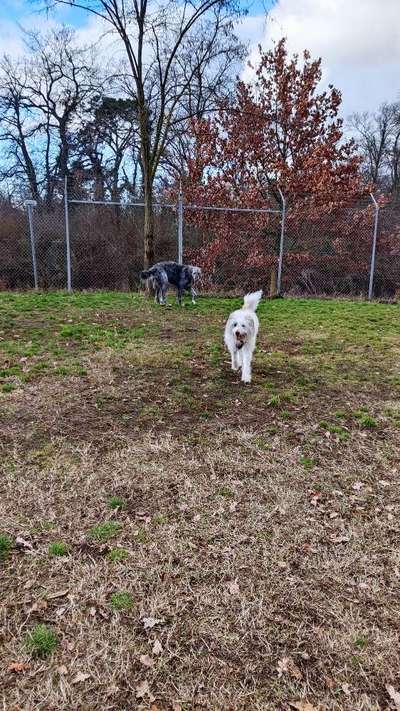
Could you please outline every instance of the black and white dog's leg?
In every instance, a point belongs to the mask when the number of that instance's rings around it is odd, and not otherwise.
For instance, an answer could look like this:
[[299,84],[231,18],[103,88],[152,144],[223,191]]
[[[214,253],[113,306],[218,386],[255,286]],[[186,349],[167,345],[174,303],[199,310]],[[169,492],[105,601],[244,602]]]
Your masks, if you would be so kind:
[[163,284],[160,289],[161,299],[160,303],[162,304],[160,305],[167,305],[167,300],[166,296],[167,290],[167,285]]
[[182,306],[182,297],[184,293],[184,286],[182,283],[182,281],[180,281],[177,287],[177,300],[179,305]]
[[192,304],[196,304],[195,297],[197,296],[197,292],[195,290],[193,284],[190,289],[191,298]]
[[251,369],[252,351],[246,347],[246,344],[242,349],[242,375],[241,380],[245,383],[251,383]]
[[160,270],[159,281],[160,285],[161,303],[163,305],[168,305],[167,302],[167,298],[166,298],[168,287],[168,277],[165,271],[166,270]]

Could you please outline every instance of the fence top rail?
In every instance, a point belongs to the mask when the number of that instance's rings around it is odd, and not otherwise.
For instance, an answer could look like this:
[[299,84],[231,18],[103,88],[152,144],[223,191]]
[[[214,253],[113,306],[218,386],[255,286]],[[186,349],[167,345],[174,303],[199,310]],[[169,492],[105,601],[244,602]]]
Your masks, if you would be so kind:
[[[186,210],[222,211],[227,212],[243,212],[258,213],[281,214],[281,210],[276,210],[265,208],[244,208],[213,206],[209,206],[185,204],[183,202],[183,208]],[[73,204],[102,205],[115,205],[123,207],[143,207],[146,205],[142,202],[128,202],[110,201],[79,199],[68,198],[68,203]],[[165,203],[153,203],[153,207],[164,208],[176,208],[177,204]]]
[[[115,205],[123,207],[145,207],[145,203],[141,202],[124,202],[114,201],[106,200],[108,201],[96,200],[88,200],[72,199],[68,199],[68,203],[73,204],[103,205]],[[176,204],[164,203],[153,203],[153,207],[157,207],[176,208]]]
[[262,213],[266,213],[281,214],[281,210],[276,210],[265,208],[244,208],[214,206],[192,205],[184,205],[184,209],[193,210],[217,211],[232,212],[241,212]]

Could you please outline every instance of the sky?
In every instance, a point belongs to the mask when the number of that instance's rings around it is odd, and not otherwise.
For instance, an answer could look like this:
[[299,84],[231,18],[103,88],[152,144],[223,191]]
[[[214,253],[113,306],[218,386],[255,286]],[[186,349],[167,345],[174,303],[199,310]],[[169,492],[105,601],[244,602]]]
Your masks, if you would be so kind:
[[[251,0],[249,14],[241,23],[237,30],[239,37],[249,45],[249,57],[255,61],[260,43],[263,49],[270,49],[275,41],[286,35],[290,51],[301,53],[305,48],[309,49],[313,58],[322,57],[323,85],[331,83],[342,91],[343,101],[342,114],[345,118],[355,111],[375,111],[382,102],[400,100],[400,0],[276,0]],[[16,57],[23,51],[23,29],[44,28],[60,23],[76,25],[83,43],[95,41],[100,28],[94,19],[79,11],[63,8],[47,17],[42,13],[38,13],[34,0],[0,0],[0,52]],[[251,70],[244,66],[242,72],[244,78],[251,78]],[[270,10],[266,19],[265,8]]]

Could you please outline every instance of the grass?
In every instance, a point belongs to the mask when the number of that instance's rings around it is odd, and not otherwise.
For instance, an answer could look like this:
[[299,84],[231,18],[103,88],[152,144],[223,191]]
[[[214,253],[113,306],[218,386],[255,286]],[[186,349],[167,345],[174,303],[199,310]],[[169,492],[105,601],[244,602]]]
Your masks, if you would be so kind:
[[13,543],[9,536],[2,534],[0,534],[0,559],[5,558],[13,547]]
[[123,548],[114,548],[110,550],[108,555],[109,559],[113,562],[120,562],[125,561],[129,554],[127,550]]
[[121,524],[113,521],[108,521],[103,523],[97,524],[92,527],[89,532],[89,537],[99,542],[106,542],[110,539],[114,537],[119,532],[121,528]]
[[362,411],[357,411],[359,412],[355,412],[355,416],[357,419],[361,427],[368,429],[372,429],[377,427],[377,421],[373,416],[366,412]]
[[[2,647],[0,682],[9,708],[33,710],[42,704],[65,711],[76,708],[146,708],[194,710],[273,711],[304,703],[329,711],[376,711],[390,707],[387,685],[399,690],[400,646],[398,473],[400,444],[399,306],[357,302],[289,299],[263,302],[259,307],[261,324],[251,386],[244,389],[237,374],[231,372],[221,337],[225,317],[241,300],[201,298],[196,307],[161,309],[139,295],[102,293],[0,294],[0,556]],[[6,670],[25,651],[28,632],[31,669],[15,675]],[[144,680],[151,694],[132,701]]]
[[60,557],[68,555],[70,551],[70,546],[67,544],[63,542],[54,542],[49,545],[49,555],[57,557]]
[[44,624],[38,624],[28,633],[25,639],[25,645],[33,656],[38,657],[45,657],[50,655],[56,648],[58,644],[58,641],[55,633]]
[[126,502],[121,497],[117,496],[114,496],[109,499],[107,503],[108,507],[112,510],[116,510],[120,509],[121,510],[125,508],[126,508]]
[[125,611],[129,610],[133,607],[134,601],[132,595],[128,592],[124,591],[120,591],[115,593],[111,596],[110,603],[113,610],[118,611]]

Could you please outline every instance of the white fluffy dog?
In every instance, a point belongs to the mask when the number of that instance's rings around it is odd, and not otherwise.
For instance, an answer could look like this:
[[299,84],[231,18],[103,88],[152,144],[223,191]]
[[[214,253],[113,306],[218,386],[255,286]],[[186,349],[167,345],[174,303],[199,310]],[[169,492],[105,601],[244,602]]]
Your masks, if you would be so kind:
[[256,340],[259,327],[259,319],[255,313],[262,296],[262,290],[245,295],[243,307],[231,313],[225,325],[224,340],[227,347],[231,355],[232,370],[237,371],[241,366],[242,372],[241,380],[245,383],[251,383],[251,365],[253,353],[256,344]]

